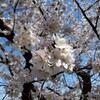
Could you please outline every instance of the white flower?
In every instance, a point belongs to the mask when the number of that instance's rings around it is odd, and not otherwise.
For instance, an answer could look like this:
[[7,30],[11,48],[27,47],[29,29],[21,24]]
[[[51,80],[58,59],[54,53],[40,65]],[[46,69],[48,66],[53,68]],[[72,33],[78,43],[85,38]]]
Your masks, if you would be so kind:
[[52,62],[56,63],[54,62],[58,61],[59,58],[60,60],[60,50],[58,49],[53,49],[50,54],[50,62],[54,63]]
[[63,64],[62,63],[60,59],[58,59],[57,63],[56,61],[56,66],[59,67]]
[[47,56],[45,50],[40,50],[42,49],[38,50],[37,51],[33,53],[33,57],[32,62],[34,66],[35,67],[37,68],[35,69],[44,70],[46,69],[44,68],[48,66],[47,61]]
[[44,70],[37,69],[36,67],[34,68],[32,68],[31,76],[34,78],[41,79],[47,79],[48,78],[50,74]]
[[74,64],[70,64],[62,63],[62,66],[61,66],[65,72],[69,72],[67,73],[73,72],[73,68],[76,66]]
[[[4,10],[7,6],[7,4],[3,3],[1,5]],[[3,1],[4,0],[2,0],[2,1]]]
[[42,24],[43,22],[43,27],[42,25],[44,32],[49,33],[57,33],[55,32],[59,31],[60,27],[60,23],[58,17],[59,16],[54,15],[48,16],[47,15],[46,20],[43,20]]
[[55,65],[57,64],[53,64],[47,67],[45,68],[47,68],[46,71],[51,75],[53,75],[61,71],[61,68],[57,66]]
[[62,38],[58,36],[56,37],[54,37],[56,45],[55,46],[56,48],[60,48],[61,49],[66,48],[67,44],[65,38]]
[[93,68],[95,72],[100,72],[100,59],[99,58],[97,59],[93,62],[92,61]]

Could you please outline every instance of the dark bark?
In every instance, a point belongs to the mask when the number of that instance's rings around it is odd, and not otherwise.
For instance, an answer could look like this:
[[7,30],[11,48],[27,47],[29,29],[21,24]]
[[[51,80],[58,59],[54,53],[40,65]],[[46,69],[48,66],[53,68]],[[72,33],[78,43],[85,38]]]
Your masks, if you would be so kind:
[[23,87],[22,96],[22,100],[33,100],[31,93],[31,89],[33,92],[36,92],[35,88],[34,90],[34,85],[33,85],[30,83],[24,83]]
[[[10,65],[10,62],[7,56],[4,58],[1,56],[0,57],[0,61],[1,59],[0,63],[6,64],[8,67],[9,71],[12,77],[14,75]],[[4,47],[0,44],[0,48],[4,53],[5,51]]]
[[[12,30],[4,23],[2,19],[0,19],[0,29],[3,31],[1,32],[0,33],[0,37],[3,37],[7,39],[11,42],[13,43],[14,34],[13,30]],[[4,30],[8,31],[10,34],[6,35],[3,33]]]
[[32,66],[34,65],[29,62],[31,60],[32,56],[32,54],[30,50],[28,50],[25,46],[20,49],[24,49],[26,51],[23,55],[25,59],[26,63],[25,68],[26,70],[26,68],[31,72],[30,66]]
[[[23,87],[22,96],[22,100],[34,100],[34,98],[32,96],[31,92],[36,92],[36,90],[34,86],[31,82],[27,83],[24,83]],[[39,100],[45,100],[47,99],[43,96],[45,95],[40,94],[42,95],[39,95],[37,96]]]
[[77,0],[75,0],[75,1],[77,5],[81,11],[84,17],[88,22],[92,28],[98,39],[100,40],[100,35],[99,35],[97,30],[96,29],[96,28],[91,21],[87,16],[85,12],[81,7],[79,3],[78,4]]
[[79,75],[83,80],[83,85],[82,94],[85,95],[89,92],[91,92],[91,78],[89,74],[89,73],[82,71],[83,72],[78,72],[77,75]]
[[85,12],[89,10],[97,3],[99,3],[100,0],[95,1],[93,4],[91,4],[85,11],[84,9]]
[[10,28],[4,23],[2,19],[0,19],[0,28],[2,31],[6,30],[10,31]]
[[[46,16],[45,18],[44,13],[41,7],[39,6],[38,8],[40,12],[43,16],[46,21]],[[37,1],[33,0],[33,3],[36,4],[36,2]]]
[[80,98],[83,98],[79,100],[89,100],[87,99],[88,95],[88,92],[91,92],[91,86],[92,88],[91,83],[91,77],[89,72],[82,71],[78,71],[80,70],[74,68],[74,72],[79,76],[82,78],[83,82],[82,93],[83,97]]
[[12,77],[13,76],[14,76],[13,72],[10,65],[9,64],[10,62],[8,58],[4,59],[7,61],[5,63],[8,67],[9,71]]

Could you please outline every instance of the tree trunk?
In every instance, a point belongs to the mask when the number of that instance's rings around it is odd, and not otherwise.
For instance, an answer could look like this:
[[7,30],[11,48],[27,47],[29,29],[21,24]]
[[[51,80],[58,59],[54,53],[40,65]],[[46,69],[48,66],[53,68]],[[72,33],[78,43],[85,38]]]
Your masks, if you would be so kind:
[[[31,89],[32,91],[34,87],[35,86],[30,83],[25,83],[23,86],[22,96],[22,100],[33,100],[31,93]],[[35,88],[33,92],[36,92]]]

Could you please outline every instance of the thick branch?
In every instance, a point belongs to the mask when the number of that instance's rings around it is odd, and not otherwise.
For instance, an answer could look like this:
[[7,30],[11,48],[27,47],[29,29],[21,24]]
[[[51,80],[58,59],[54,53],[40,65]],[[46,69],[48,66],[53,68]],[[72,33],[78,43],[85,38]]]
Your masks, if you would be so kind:
[[[0,37],[3,37],[7,39],[11,42],[13,43],[14,33],[3,21],[4,20],[0,19],[0,29],[2,30],[0,33]],[[8,31],[8,34],[6,36],[5,33],[3,31],[6,31],[4,30]]]
[[0,28],[3,32],[3,30],[11,31],[11,29],[4,23],[2,19],[0,19]]
[[37,91],[34,89],[34,85],[33,85],[30,83],[24,83],[23,87],[22,96],[22,100],[33,100],[31,93],[31,91],[32,89],[34,93],[35,92]]
[[87,100],[88,94],[87,96],[88,92],[91,92],[91,86],[92,88],[91,83],[91,77],[89,73],[81,70],[81,71],[75,68],[74,67],[74,72],[79,76],[82,78],[83,82],[82,93],[85,99],[82,100]]
[[32,59],[32,54],[30,50],[28,50],[25,46],[20,49],[24,49],[26,51],[23,55],[25,59],[26,62],[25,69],[28,68],[29,71],[31,72],[30,66],[32,66],[34,65],[30,63],[31,57]]
[[[4,59],[1,55],[0,57],[0,61],[1,59],[0,63],[6,64],[8,67],[9,71],[12,76],[14,75],[10,65],[10,62],[7,56],[6,55]],[[5,50],[1,44],[0,43],[0,48],[5,54]]]
[[4,59],[7,61],[3,62],[4,63],[8,66],[9,71],[12,77],[14,75],[10,65],[9,66],[10,60],[9,62],[8,58]]
[[77,75],[79,75],[83,80],[83,88],[82,93],[84,94],[88,94],[86,93],[91,92],[91,78],[89,74],[90,73],[87,73],[83,71],[82,72],[78,72]]
[[[33,84],[29,82],[30,83],[24,83],[23,87],[22,96],[22,100],[34,100],[34,98],[32,96],[31,91],[34,92],[36,92],[36,90]],[[37,96],[39,100],[46,100],[46,99],[43,95],[39,96],[40,95]]]

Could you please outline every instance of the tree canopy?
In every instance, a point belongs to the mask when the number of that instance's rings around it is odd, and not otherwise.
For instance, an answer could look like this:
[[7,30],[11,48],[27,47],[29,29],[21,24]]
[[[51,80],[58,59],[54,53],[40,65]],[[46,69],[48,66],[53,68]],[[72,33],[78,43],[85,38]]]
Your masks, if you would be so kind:
[[0,0],[0,92],[1,100],[60,100],[99,100],[100,94],[100,17],[100,9],[99,5],[100,1],[98,0]]

